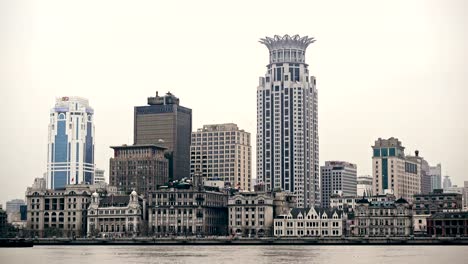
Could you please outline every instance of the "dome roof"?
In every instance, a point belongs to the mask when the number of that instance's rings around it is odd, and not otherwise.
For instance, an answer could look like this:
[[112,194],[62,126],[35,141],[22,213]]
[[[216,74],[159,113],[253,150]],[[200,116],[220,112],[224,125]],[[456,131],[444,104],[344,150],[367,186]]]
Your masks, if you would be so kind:
[[137,196],[137,193],[134,189],[131,193],[132,196]]
[[95,191],[92,195],[92,197],[97,198],[99,198],[99,194]]

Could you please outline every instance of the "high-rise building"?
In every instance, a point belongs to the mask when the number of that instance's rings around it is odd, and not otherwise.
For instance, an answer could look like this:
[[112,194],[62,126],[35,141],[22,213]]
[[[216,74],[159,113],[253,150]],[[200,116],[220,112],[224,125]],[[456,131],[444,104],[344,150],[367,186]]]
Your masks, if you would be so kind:
[[50,189],[63,189],[67,184],[88,183],[92,183],[95,168],[94,159],[94,127],[93,120],[94,110],[90,107],[87,99],[76,97],[62,97],[56,99],[55,107],[51,109],[50,117],[48,147],[47,186]]
[[110,176],[109,182],[111,186],[116,186],[118,191],[125,194],[129,194],[133,191],[143,195],[147,198],[149,193],[157,190],[158,187],[168,182],[168,172],[169,170],[168,161],[165,157],[165,148],[159,146],[147,144],[149,145],[115,146],[111,147],[114,151],[114,157],[110,159]]
[[450,177],[451,176],[444,176],[443,183],[443,189],[446,189],[452,187],[452,183]]
[[247,191],[251,191],[251,156],[250,133],[240,130],[236,124],[227,124],[205,125],[200,129],[192,133],[191,148],[191,177],[196,173],[200,173],[207,181],[215,181],[219,180],[230,183],[234,187],[238,187],[243,190]]
[[430,166],[429,169],[429,173],[431,180],[431,192],[435,190],[436,189],[442,189],[442,174],[441,165],[440,163],[435,166]]
[[104,176],[105,170],[100,169],[96,168],[95,171],[94,179],[94,183],[96,183],[105,182],[105,178]]
[[368,196],[372,196],[373,194],[373,187],[372,182],[373,184],[373,180],[372,176],[368,175],[362,175],[357,177],[357,196],[359,197]]
[[373,177],[373,191],[374,195],[379,195],[388,193],[392,193],[397,197],[402,197],[410,201],[413,199],[413,195],[421,192],[421,163],[417,152],[416,157],[405,157],[404,148],[399,140],[392,137],[388,139],[383,139],[379,138],[372,147],[373,149],[372,165]]
[[339,194],[345,196],[356,196],[357,192],[357,166],[351,163],[343,161],[326,161],[325,166],[321,166],[321,184],[322,198],[321,196],[322,207],[330,207],[330,197],[334,194]]
[[169,163],[169,178],[175,180],[190,176],[190,144],[192,128],[192,110],[178,104],[180,99],[168,92],[165,96],[159,96],[156,91],[156,97],[148,97],[148,106],[137,106],[134,110],[134,145],[151,144],[166,147],[170,154]]
[[[428,194],[432,192],[432,178],[430,174],[430,168],[429,164],[425,159],[421,158],[420,157],[421,167],[421,193],[424,194]],[[418,160],[417,157],[416,155],[416,160]]]
[[257,179],[265,184],[267,190],[278,189],[291,192],[297,196],[297,207],[303,207],[320,206],[319,157],[318,114],[318,101],[315,76],[309,76],[308,64],[305,63],[305,53],[308,46],[315,41],[314,38],[286,35],[263,38],[259,41],[269,49],[270,58],[265,77],[260,77],[257,92]]

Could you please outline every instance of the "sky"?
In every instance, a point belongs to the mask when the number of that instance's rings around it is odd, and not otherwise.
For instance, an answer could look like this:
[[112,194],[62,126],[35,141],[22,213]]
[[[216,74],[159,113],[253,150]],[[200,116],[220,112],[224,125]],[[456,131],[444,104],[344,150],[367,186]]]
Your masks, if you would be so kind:
[[[133,143],[133,107],[147,104],[145,98],[170,91],[179,97],[181,104],[193,110],[193,131],[207,124],[234,122],[256,137],[256,91],[259,77],[265,75],[269,50],[257,41],[262,37],[288,34],[314,37],[317,41],[309,46],[306,56],[310,74],[316,76],[319,102],[320,165],[329,160],[343,160],[357,164],[358,175],[371,174],[371,146],[377,138],[398,137],[410,155],[416,150],[432,165],[441,163],[443,174],[451,176],[454,184],[462,185],[467,179],[468,165],[466,153],[468,149],[468,47],[468,1],[462,1],[247,1],[86,1],[8,1],[0,0],[0,139],[0,204],[15,198],[24,198],[26,188],[46,171],[48,116],[57,96],[86,96],[95,111],[95,162],[97,167],[105,169],[108,179],[109,161],[113,154],[109,146]],[[255,154],[252,170],[255,174]]]

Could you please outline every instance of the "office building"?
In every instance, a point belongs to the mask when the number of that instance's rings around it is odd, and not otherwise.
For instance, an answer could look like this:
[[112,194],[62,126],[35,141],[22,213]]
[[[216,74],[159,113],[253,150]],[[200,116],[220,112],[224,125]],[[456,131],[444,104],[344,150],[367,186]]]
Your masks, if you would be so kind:
[[463,207],[462,200],[462,193],[448,193],[444,192],[440,189],[436,189],[433,193],[427,194],[415,194],[413,201],[413,209],[415,214],[434,214],[438,212],[442,212],[461,211]]
[[421,163],[419,157],[419,152],[416,152],[414,157],[406,156],[405,157],[404,148],[398,139],[393,137],[388,139],[383,139],[379,138],[372,147],[373,149],[372,165],[373,177],[373,195],[379,195],[389,193],[393,194],[397,197],[402,197],[411,202],[414,194],[417,194],[421,192]]
[[155,191],[158,187],[167,183],[169,179],[169,163],[165,156],[165,148],[154,145],[149,144],[145,145],[134,145],[130,146],[124,145],[111,147],[114,151],[114,157],[110,159],[110,185],[117,187],[118,191],[124,194],[130,194],[133,190],[147,198],[149,193]]
[[96,192],[92,193],[91,201],[87,213],[87,236],[114,237],[126,237],[131,236],[144,235],[146,223],[144,218],[146,214],[146,200],[138,196],[138,194],[133,190],[130,195],[116,195],[112,194],[102,197]]
[[239,192],[229,198],[228,202],[229,222],[229,234],[241,236],[271,236],[273,233],[273,212],[274,208],[273,197],[271,193],[259,192]]
[[305,61],[305,53],[308,46],[316,40],[312,38],[286,35],[263,38],[259,41],[268,47],[270,57],[265,77],[260,77],[257,92],[257,177],[260,183],[264,183],[268,190],[279,189],[293,193],[297,196],[298,207],[307,207],[320,206],[319,163],[318,110],[318,101],[315,77],[309,75],[308,65]]
[[21,199],[12,199],[14,200],[7,201],[6,204],[6,212],[8,217],[7,218],[8,223],[12,223],[14,222],[21,221],[21,217],[20,210],[21,206],[25,205],[25,201]]
[[204,186],[200,176],[195,176],[193,181],[184,179],[171,183],[167,186],[162,186],[151,194],[148,201],[149,211],[148,217],[150,232],[158,236],[173,235],[227,235],[228,219],[227,203],[228,197],[226,193],[222,192],[216,187],[210,187]]
[[395,201],[371,202],[364,198],[359,201],[358,202],[355,209],[354,220],[356,225],[354,231],[355,236],[383,237],[388,236],[408,236],[412,234],[412,228],[413,224],[412,219],[412,213],[411,206],[405,199],[401,198]]
[[87,99],[76,97],[62,97],[56,99],[55,107],[51,109],[48,138],[47,173],[47,188],[52,189],[63,189],[65,185],[83,183],[92,184],[95,169],[94,158],[94,126],[93,122],[94,114],[94,110],[90,107]]
[[105,171],[101,169],[96,168],[95,171],[94,179],[93,183],[95,183],[106,182],[105,180],[104,173]]
[[240,130],[236,124],[227,124],[205,125],[200,129],[192,133],[191,148],[191,177],[196,173],[200,173],[207,181],[220,181],[229,182],[232,187],[247,191],[251,190],[251,156],[250,133]]
[[348,162],[340,161],[326,161],[325,166],[321,166],[321,189],[322,195],[321,199],[322,203],[322,207],[330,207],[330,197],[334,194],[338,194],[345,196],[356,196],[357,192],[357,169],[356,165]]
[[156,97],[148,97],[148,106],[135,106],[134,113],[134,145],[148,144],[162,146],[167,148],[169,160],[169,178],[172,180],[180,179],[190,176],[190,150],[192,126],[192,110],[179,104],[179,99],[169,92],[163,96],[159,96],[156,91]]
[[440,163],[435,166],[430,166],[429,169],[429,173],[431,180],[431,191],[433,191],[436,189],[442,189],[442,174],[441,165]]
[[357,177],[357,196],[361,196],[359,197],[366,196],[372,196],[373,194],[373,187],[372,182],[373,184],[373,180],[372,176],[368,175],[362,175]]
[[330,205],[328,205],[332,208],[336,208],[340,210],[343,210],[347,212],[351,212],[355,210],[356,206],[358,203],[360,201],[364,198],[370,202],[389,202],[394,201],[396,200],[394,195],[390,194],[371,196],[347,196],[335,195],[337,194],[330,196]]
[[449,188],[452,187],[452,182],[450,178],[450,176],[444,176],[443,183],[443,188],[444,190]]

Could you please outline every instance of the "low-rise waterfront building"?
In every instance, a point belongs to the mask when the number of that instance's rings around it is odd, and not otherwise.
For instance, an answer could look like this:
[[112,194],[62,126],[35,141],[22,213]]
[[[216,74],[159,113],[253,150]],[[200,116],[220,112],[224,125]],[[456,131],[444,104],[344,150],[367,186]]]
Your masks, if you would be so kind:
[[451,211],[462,211],[462,194],[456,193],[446,193],[440,189],[435,189],[432,193],[426,194],[415,194],[413,201],[413,210],[415,214],[433,214],[438,212]]
[[202,178],[198,175],[194,177],[194,181],[188,180],[182,180],[171,183],[167,186],[163,186],[149,195],[149,225],[150,231],[156,235],[227,235],[228,219],[227,202],[228,198],[227,194],[221,191],[216,187],[203,186]]
[[427,232],[429,236],[455,237],[457,236],[468,237],[468,212],[442,212],[440,213],[436,213],[428,218],[427,219]]
[[326,209],[317,207],[315,208],[292,208],[288,214],[276,216],[274,220],[274,236],[279,237],[286,237],[297,236],[302,237],[306,236],[317,237],[339,237],[343,235],[343,223],[346,218],[343,211],[335,209]]
[[228,198],[229,224],[229,232],[231,235],[254,236],[271,236],[273,232],[273,221],[274,199],[271,193],[261,192],[240,192]]
[[356,226],[354,236],[361,236],[378,237],[385,236],[408,236],[412,234],[412,213],[410,204],[405,199],[401,198],[395,201],[371,202],[364,198],[357,202],[355,210],[355,222]]
[[95,191],[92,195],[91,202],[87,214],[87,235],[90,236],[117,237],[121,237],[141,235],[145,235],[146,229],[145,215],[146,209],[146,201],[142,198],[138,196],[137,192],[133,191],[130,195],[116,195],[112,194],[102,197]]

